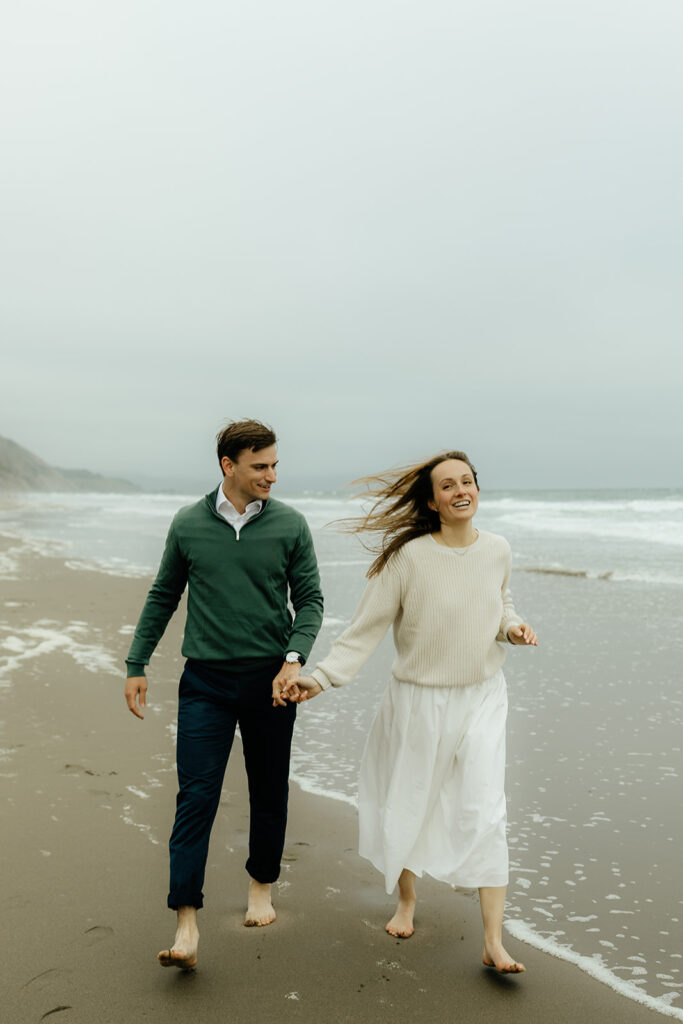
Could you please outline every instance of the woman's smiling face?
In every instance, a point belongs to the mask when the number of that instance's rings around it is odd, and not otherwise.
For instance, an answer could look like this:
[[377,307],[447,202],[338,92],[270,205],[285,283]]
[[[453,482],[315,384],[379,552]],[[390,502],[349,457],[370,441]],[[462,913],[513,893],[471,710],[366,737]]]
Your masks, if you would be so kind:
[[439,515],[440,521],[444,524],[461,523],[472,518],[477,510],[479,493],[472,470],[466,462],[454,459],[447,459],[435,466],[431,473],[433,500],[430,505]]

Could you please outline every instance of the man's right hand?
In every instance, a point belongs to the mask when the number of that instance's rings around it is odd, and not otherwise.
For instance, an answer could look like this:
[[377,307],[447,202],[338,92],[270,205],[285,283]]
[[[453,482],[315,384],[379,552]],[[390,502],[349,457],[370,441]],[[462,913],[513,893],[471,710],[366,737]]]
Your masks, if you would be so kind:
[[[144,717],[140,709],[146,706],[147,681],[145,675],[138,677],[129,677],[126,681],[124,693],[127,705],[130,711],[138,718],[143,719]],[[139,708],[137,702],[139,697]]]

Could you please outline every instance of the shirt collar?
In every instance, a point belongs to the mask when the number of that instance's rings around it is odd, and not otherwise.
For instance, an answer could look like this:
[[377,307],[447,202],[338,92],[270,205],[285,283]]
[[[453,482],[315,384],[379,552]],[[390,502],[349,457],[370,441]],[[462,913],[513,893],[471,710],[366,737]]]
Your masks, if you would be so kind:
[[227,510],[230,515],[238,516],[252,512],[256,512],[260,511],[263,505],[263,501],[258,498],[246,505],[244,514],[238,513],[234,505],[225,494],[221,484],[218,488],[216,499],[216,510],[219,511],[223,505],[227,504]]

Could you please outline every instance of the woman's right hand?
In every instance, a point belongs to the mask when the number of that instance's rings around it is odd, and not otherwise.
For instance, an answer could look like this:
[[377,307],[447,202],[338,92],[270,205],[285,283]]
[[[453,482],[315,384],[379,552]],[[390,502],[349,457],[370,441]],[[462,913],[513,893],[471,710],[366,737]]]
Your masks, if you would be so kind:
[[322,692],[322,686],[312,677],[303,676],[298,680],[299,694],[296,699],[297,703],[301,703],[316,696]]

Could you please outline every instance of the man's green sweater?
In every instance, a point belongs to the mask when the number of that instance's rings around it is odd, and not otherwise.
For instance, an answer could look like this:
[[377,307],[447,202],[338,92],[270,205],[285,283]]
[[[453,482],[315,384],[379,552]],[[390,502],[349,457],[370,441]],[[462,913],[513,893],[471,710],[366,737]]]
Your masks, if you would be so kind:
[[[311,534],[304,517],[291,507],[272,498],[265,501],[262,510],[242,527],[239,536],[215,508],[217,489],[193,505],[181,509],[172,520],[158,574],[150,590],[127,657],[128,677],[142,675],[186,587],[189,583],[187,617],[182,648],[183,656],[221,667],[244,667],[281,659],[292,649],[307,658],[322,622],[323,600]],[[288,607],[288,595],[295,614],[294,622]]]

